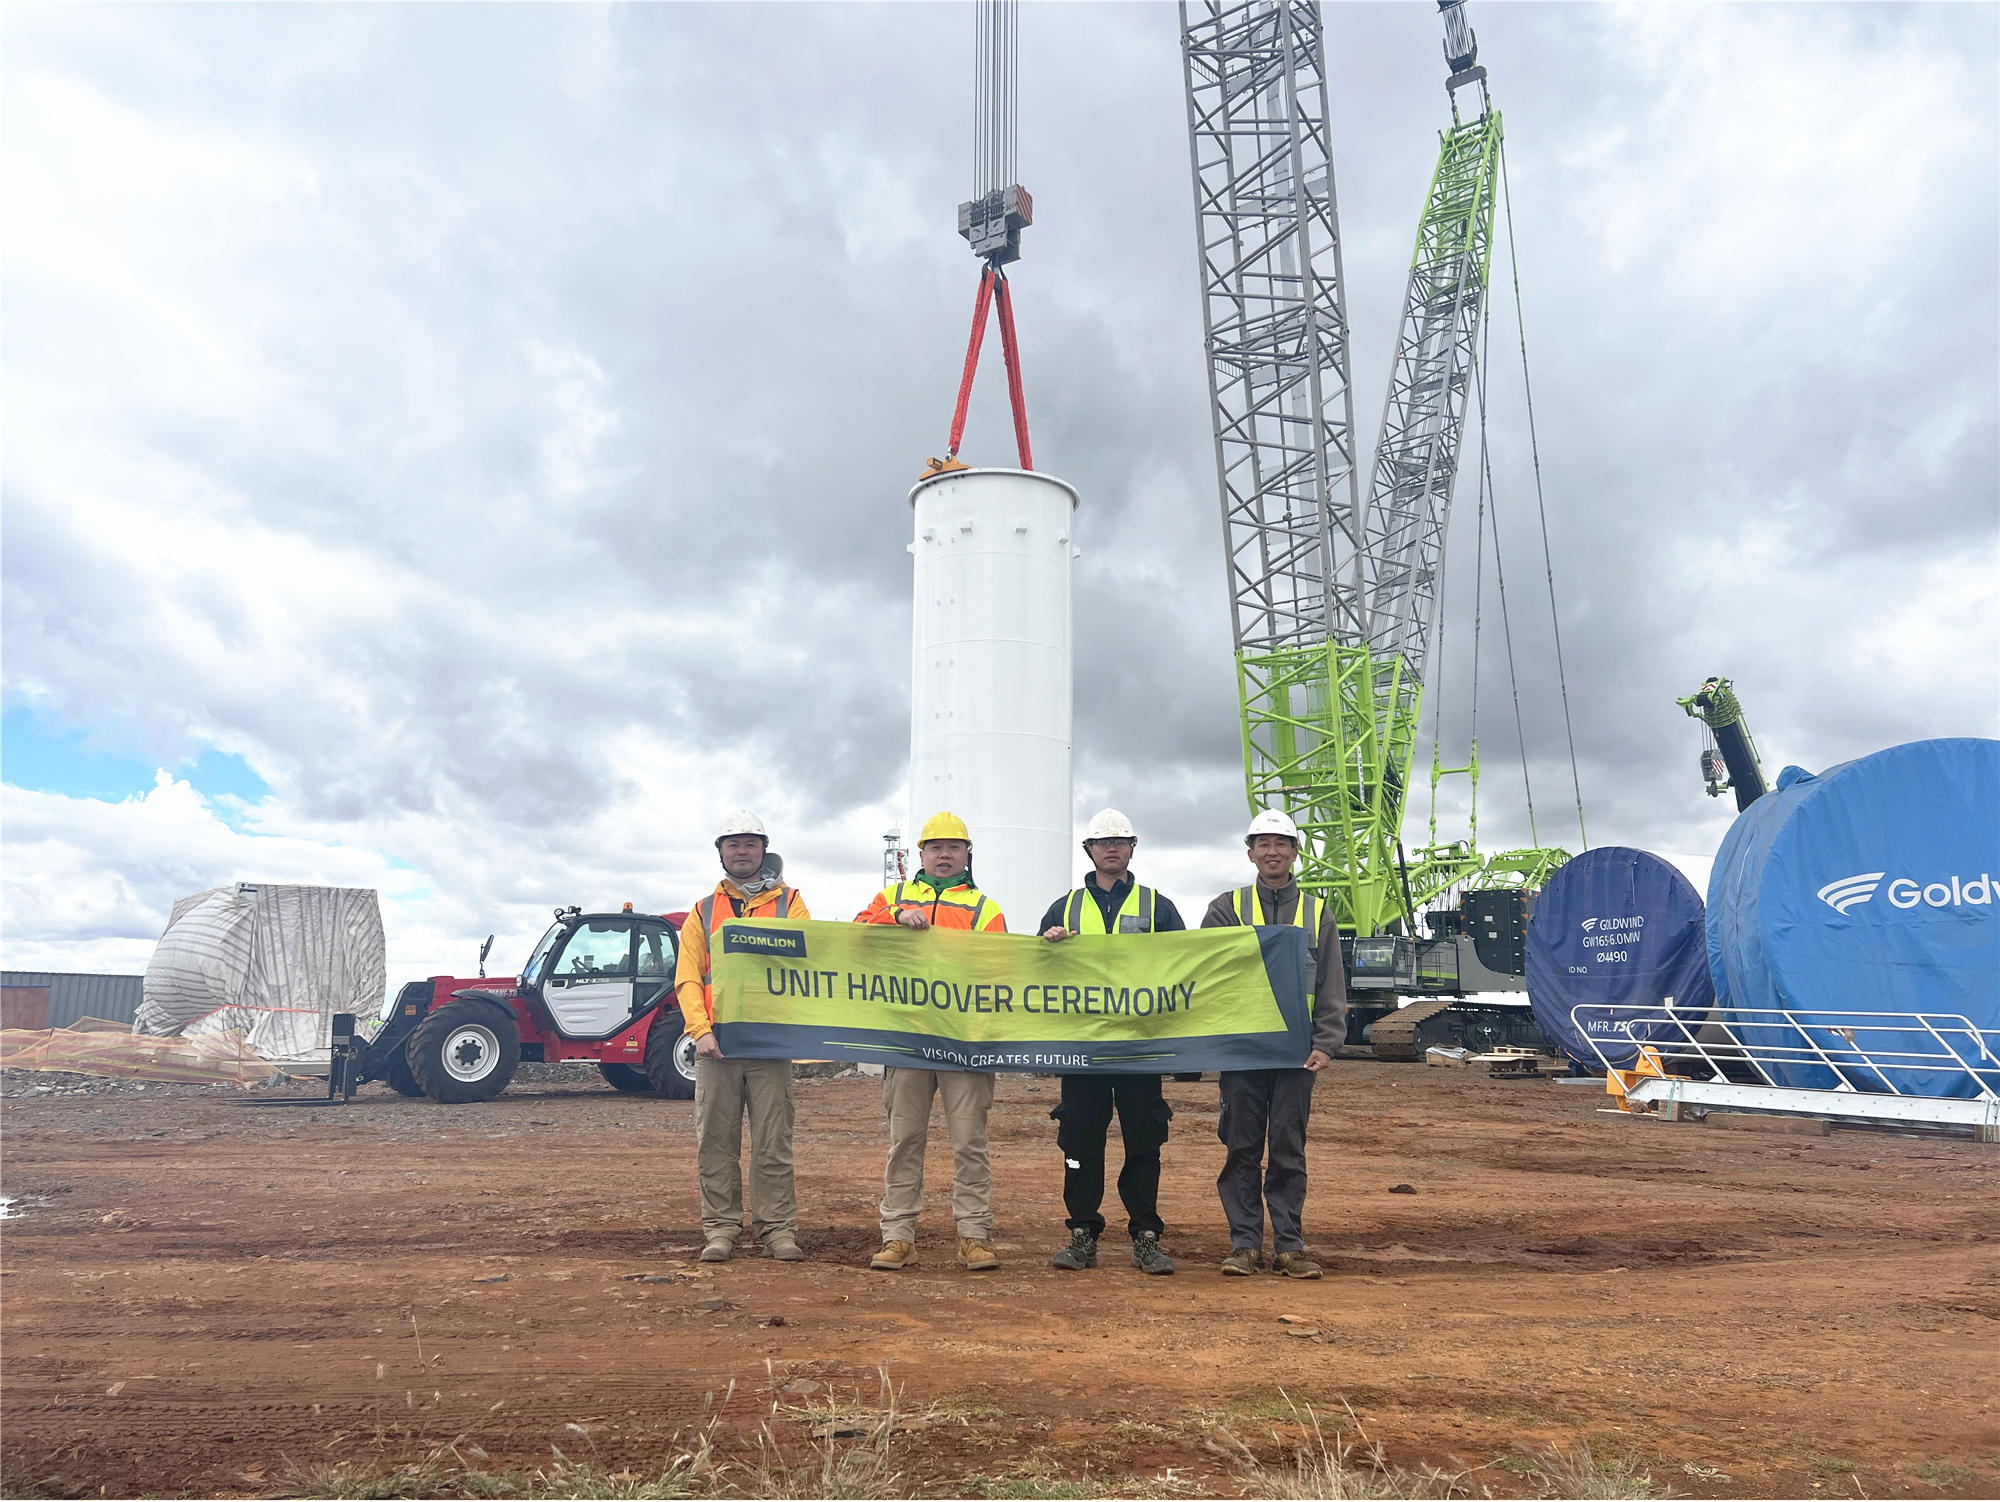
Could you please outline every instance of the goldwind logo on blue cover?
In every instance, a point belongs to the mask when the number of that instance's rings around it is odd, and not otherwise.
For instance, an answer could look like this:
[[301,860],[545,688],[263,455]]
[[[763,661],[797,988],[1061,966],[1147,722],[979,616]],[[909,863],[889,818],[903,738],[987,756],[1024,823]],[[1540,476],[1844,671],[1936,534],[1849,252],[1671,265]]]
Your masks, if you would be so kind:
[[[1968,878],[1952,875],[1948,879],[1923,883],[1907,877],[1898,877],[1888,882],[1885,894],[1892,907],[1907,910],[1923,905],[1935,908],[1990,905],[1993,901],[1991,877],[1983,871],[1977,878]],[[1868,902],[1881,887],[1886,872],[1878,871],[1839,879],[1819,889],[1815,896],[1843,915],[1854,906]]]
[[1871,899],[1885,874],[1882,870],[1839,879],[1819,889],[1816,896],[1843,916],[1850,907],[1866,902]]

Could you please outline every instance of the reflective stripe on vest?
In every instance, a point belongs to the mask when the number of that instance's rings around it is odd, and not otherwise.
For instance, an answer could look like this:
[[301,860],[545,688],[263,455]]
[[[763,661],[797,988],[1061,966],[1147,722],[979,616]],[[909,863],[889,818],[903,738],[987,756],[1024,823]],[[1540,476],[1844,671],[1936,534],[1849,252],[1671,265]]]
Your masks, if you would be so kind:
[[1136,884],[1119,909],[1116,929],[1106,930],[1101,908],[1087,888],[1075,889],[1070,895],[1065,915],[1065,927],[1074,933],[1100,935],[1109,932],[1152,932],[1154,921],[1154,890]]
[[[900,914],[906,907],[929,908],[934,921],[936,907],[941,906],[961,912],[969,912],[971,916],[969,929],[979,932],[984,913],[990,901],[977,887],[953,887],[941,892],[926,885],[917,889],[932,894],[928,898],[922,896],[906,901],[905,890],[917,884],[900,880],[892,886],[883,888],[882,897],[893,912]],[[966,892],[976,897],[976,903],[969,905],[965,902],[952,900],[951,893]]]
[[[1311,966],[1316,967],[1318,959],[1319,900],[1314,895],[1301,889],[1292,924],[1305,930]],[[1258,921],[1261,906],[1254,886],[1239,889],[1237,893],[1237,909],[1239,918],[1244,926],[1256,927],[1269,926]],[[1310,969],[1307,978],[1308,990],[1307,1003],[1310,1010],[1316,1003],[1316,994],[1313,989],[1316,978],[1316,969]]]
[[[716,898],[725,894],[714,892],[698,902],[697,907],[708,942],[705,953],[702,981],[705,990],[709,988],[713,961],[713,940],[720,923],[716,917],[717,905]],[[772,918],[783,919],[788,918],[790,887],[780,887]],[[729,900],[731,909],[720,921],[743,915],[744,900],[731,896]]]
[[[1314,894],[1301,890],[1291,925],[1306,930],[1309,952],[1316,963],[1319,920],[1319,901]],[[1237,910],[1240,922],[1245,926],[1259,927],[1270,926],[1260,921],[1261,906],[1254,886],[1240,888],[1237,893]]]

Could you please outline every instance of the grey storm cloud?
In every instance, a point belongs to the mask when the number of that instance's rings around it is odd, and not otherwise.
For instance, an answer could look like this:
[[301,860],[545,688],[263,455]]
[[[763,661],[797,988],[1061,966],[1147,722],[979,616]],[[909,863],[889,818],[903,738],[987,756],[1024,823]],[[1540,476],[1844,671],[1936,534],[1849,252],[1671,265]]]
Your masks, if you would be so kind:
[[[642,803],[672,805],[678,837],[755,790],[679,781],[737,763],[785,791],[807,867],[865,875],[874,851],[841,821],[895,805],[907,762],[909,484],[946,436],[977,268],[952,229],[970,175],[969,6],[10,7],[3,64],[13,219],[6,252],[5,678],[8,696],[79,724],[120,723],[165,765],[196,743],[239,751],[271,782],[290,833],[385,850],[459,895],[436,924],[487,927],[486,910],[559,899],[607,863],[664,889],[703,880],[703,843],[666,851],[627,816]],[[1524,6],[1474,0],[1473,19],[1507,124],[1513,217],[1576,753],[1593,840],[1711,851],[1727,816],[1699,794],[1693,729],[1670,702],[1714,671],[1737,679],[1769,759],[1818,765],[1922,735],[1996,732],[1996,353],[2000,156],[1992,7]],[[1176,11],[1157,4],[1023,8],[1020,164],[1039,213],[1014,276],[1037,465],[1078,485],[1076,778],[1080,805],[1117,802],[1162,846],[1222,852],[1185,868],[1224,881],[1245,809],[1200,329]],[[1431,6],[1333,5],[1327,28],[1360,451],[1372,448],[1417,213],[1447,110]],[[1542,840],[1574,842],[1574,814],[1506,257],[1495,259],[1489,438],[1525,739]],[[1482,843],[1528,843],[1496,579],[1486,576],[1481,642]],[[1447,762],[1469,734],[1476,451],[1468,444],[1454,515],[1440,679]],[[972,462],[1013,463],[997,340],[989,340],[965,450]],[[1445,783],[1440,833],[1464,819],[1463,786]],[[1414,838],[1426,799],[1428,743],[1413,778]]]

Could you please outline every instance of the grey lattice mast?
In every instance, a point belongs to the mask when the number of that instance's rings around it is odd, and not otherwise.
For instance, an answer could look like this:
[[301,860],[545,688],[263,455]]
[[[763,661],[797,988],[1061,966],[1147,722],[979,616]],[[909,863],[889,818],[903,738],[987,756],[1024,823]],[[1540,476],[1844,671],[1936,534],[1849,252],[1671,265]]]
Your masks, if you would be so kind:
[[1327,117],[1321,18],[1311,0],[1186,3],[1180,9],[1207,350],[1235,645],[1239,657],[1336,638],[1359,642],[1366,630],[1347,320]]
[[[1369,574],[1366,643],[1376,656],[1400,655],[1410,682],[1423,683],[1437,607],[1439,571],[1485,305],[1502,124],[1487,95],[1486,70],[1476,65],[1477,43],[1463,15],[1462,0],[1439,0],[1446,32],[1447,86],[1455,124],[1441,136],[1440,156],[1419,227],[1365,514],[1365,557]],[[1458,89],[1478,84],[1480,113],[1468,123],[1459,119]]]

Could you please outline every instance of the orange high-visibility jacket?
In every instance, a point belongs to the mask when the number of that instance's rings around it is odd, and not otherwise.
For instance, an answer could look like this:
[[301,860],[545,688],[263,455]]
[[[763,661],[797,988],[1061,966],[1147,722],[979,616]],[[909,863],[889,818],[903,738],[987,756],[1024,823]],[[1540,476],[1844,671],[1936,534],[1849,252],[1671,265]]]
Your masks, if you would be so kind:
[[922,910],[933,926],[986,932],[1008,932],[1001,908],[976,888],[967,884],[939,891],[919,881],[899,881],[884,888],[854,922],[892,925],[903,910]]
[[687,1035],[697,1040],[713,1030],[710,951],[710,936],[732,917],[750,917],[807,919],[811,916],[800,893],[784,884],[748,899],[734,881],[724,879],[711,894],[695,903],[682,928],[676,975],[676,987]]

